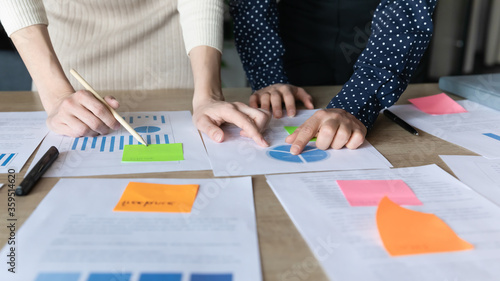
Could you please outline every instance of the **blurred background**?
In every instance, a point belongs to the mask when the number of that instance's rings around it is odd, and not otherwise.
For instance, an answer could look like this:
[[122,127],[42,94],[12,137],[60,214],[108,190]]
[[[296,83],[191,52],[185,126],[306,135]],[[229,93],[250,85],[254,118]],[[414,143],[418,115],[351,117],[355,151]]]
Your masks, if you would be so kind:
[[[434,16],[434,35],[426,54],[422,60],[419,68],[413,79],[412,83],[437,82],[440,76],[492,73],[500,73],[500,0],[439,0]],[[0,91],[19,91],[31,89],[31,79],[18,54],[0,25]],[[225,13],[225,35],[222,70],[222,81],[224,87],[244,87],[248,86],[242,66],[235,48],[232,32],[232,22],[228,11]]]

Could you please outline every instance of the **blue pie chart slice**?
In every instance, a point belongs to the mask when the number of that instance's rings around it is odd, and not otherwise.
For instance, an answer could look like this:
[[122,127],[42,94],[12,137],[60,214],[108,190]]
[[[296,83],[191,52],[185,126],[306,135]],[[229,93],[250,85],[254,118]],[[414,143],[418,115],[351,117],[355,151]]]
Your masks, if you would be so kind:
[[152,133],[157,132],[161,130],[161,128],[154,126],[140,126],[135,128],[135,131],[139,133]]
[[299,155],[294,155],[290,153],[290,149],[291,145],[282,145],[275,147],[268,150],[267,154],[272,158],[282,161],[296,163],[307,163],[321,161],[329,157],[328,153],[315,147],[310,146],[306,146],[302,153]]

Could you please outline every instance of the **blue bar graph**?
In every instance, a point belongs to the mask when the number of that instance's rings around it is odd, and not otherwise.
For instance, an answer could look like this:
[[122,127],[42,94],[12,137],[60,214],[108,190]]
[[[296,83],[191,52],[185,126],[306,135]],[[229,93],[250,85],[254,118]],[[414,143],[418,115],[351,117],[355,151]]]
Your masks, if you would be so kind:
[[500,136],[497,135],[492,133],[484,133],[483,135],[487,136],[500,141]]
[[132,124],[133,124],[133,118],[131,115],[129,118],[129,123]]
[[5,157],[6,154],[0,154],[0,160],[4,157]]
[[[70,145],[71,150],[80,151],[89,151],[97,149],[101,152],[113,152],[120,151],[124,150],[125,145],[135,145],[139,144],[133,137],[132,135],[119,135],[117,136],[112,136],[88,137],[75,138],[69,145]],[[168,144],[170,143],[168,134],[140,134],[146,141],[148,145],[151,144]],[[0,165],[9,155],[9,154],[4,153],[0,155]],[[15,155],[15,154],[10,155],[9,161]]]
[[153,120],[156,121],[157,120],[157,116],[153,116]]
[[75,150],[77,146],[79,138],[75,138],[72,148],[72,150]]
[[106,139],[106,137],[103,137],[102,140],[100,150],[100,152],[104,152],[105,145]]
[[[0,166],[4,167],[7,166],[7,165],[12,159],[16,154],[15,153],[11,153],[10,155],[9,153],[6,159],[4,160],[3,161]],[[7,154],[2,154],[0,158],[1,159],[3,159]]]
[[83,152],[85,150],[88,139],[88,137],[86,137],[83,139],[83,143],[81,149]]
[[162,124],[163,123],[167,123],[165,122],[165,118],[162,114],[161,119]]
[[115,137],[116,136],[112,136],[111,138],[110,145],[110,150],[108,151],[112,152],[114,151]]
[[118,149],[123,150],[124,144],[124,136],[120,136],[120,148]]

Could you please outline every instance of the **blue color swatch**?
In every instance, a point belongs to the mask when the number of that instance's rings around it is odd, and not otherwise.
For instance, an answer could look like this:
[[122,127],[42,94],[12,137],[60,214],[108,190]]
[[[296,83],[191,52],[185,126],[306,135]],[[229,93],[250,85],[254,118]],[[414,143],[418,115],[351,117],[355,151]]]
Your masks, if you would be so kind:
[[87,281],[129,281],[132,274],[128,273],[91,273]]
[[142,273],[140,277],[139,281],[181,281],[182,275],[183,274],[177,273]]
[[500,141],[500,136],[497,135],[492,133],[484,133],[483,135],[487,136]]
[[77,273],[40,273],[35,280],[36,281],[78,281],[81,274]]
[[190,281],[231,281],[233,280],[232,275],[233,274],[192,274],[191,277]]

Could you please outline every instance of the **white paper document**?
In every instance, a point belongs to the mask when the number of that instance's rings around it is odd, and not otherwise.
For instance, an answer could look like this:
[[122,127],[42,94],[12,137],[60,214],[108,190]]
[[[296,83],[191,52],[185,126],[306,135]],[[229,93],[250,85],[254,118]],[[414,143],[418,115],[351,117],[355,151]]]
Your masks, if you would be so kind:
[[500,112],[474,102],[466,100],[459,100],[458,103],[465,108],[468,112],[462,113],[439,115],[432,115],[422,112],[413,105],[395,105],[390,108],[391,111],[411,125],[416,127],[442,139],[458,145],[489,158],[500,158]]
[[[0,280],[11,281],[35,281],[48,280],[81,281],[182,281],[200,280],[221,281],[262,281],[251,177],[224,179],[61,179],[45,198],[16,234],[15,245],[6,245],[1,252]],[[124,212],[113,212],[129,181],[168,184],[199,184],[200,188],[190,213]],[[6,263],[13,252],[15,257],[13,264]],[[7,270],[15,266],[15,274]]]
[[[310,173],[266,176],[268,182],[314,254],[331,280],[369,280],[373,281],[404,280],[498,280],[500,273],[500,208],[475,192],[435,165],[428,166],[383,170]],[[392,179],[403,180],[412,190],[423,205],[403,207],[426,213],[432,213],[440,218],[462,238],[474,246],[473,250],[391,257],[385,250],[379,235],[376,220],[377,206],[351,207],[337,184],[335,180],[389,180]],[[288,280],[293,280],[293,273],[289,273]]]
[[47,116],[45,112],[0,112],[0,173],[8,173],[9,169],[14,170],[14,173],[18,173],[43,139],[49,130],[46,126],[46,118]]
[[301,126],[316,110],[299,110],[295,117],[284,117],[280,119],[272,119],[264,136],[271,146],[265,149],[256,144],[252,139],[240,136],[240,129],[233,125],[224,126],[225,140],[221,143],[216,143],[203,133],[203,139],[205,143],[212,167],[215,176],[253,175],[264,174],[334,170],[373,169],[389,168],[393,166],[370,144],[366,141],[359,149],[351,150],[345,148],[338,150],[331,149],[324,151],[316,148],[315,142],[310,142],[300,155],[291,155],[290,150],[290,145],[284,141],[288,134],[283,126]]
[[464,183],[479,193],[499,206],[500,206],[500,159],[489,159],[479,156],[469,156],[447,155],[439,155],[450,168],[457,177]]
[[210,164],[204,147],[197,129],[193,125],[190,112],[186,111],[177,111],[169,112],[162,111],[158,112],[143,112],[123,113],[123,118],[150,144],[183,143],[184,160],[180,161],[129,163],[121,163],[124,146],[131,144],[140,144],[123,127],[105,136],[75,138],[49,133],[43,142],[33,162],[37,161],[50,146],[56,146],[61,154],[51,167],[43,176],[48,177],[63,177],[120,174],[145,173],[175,171],[210,170]]

